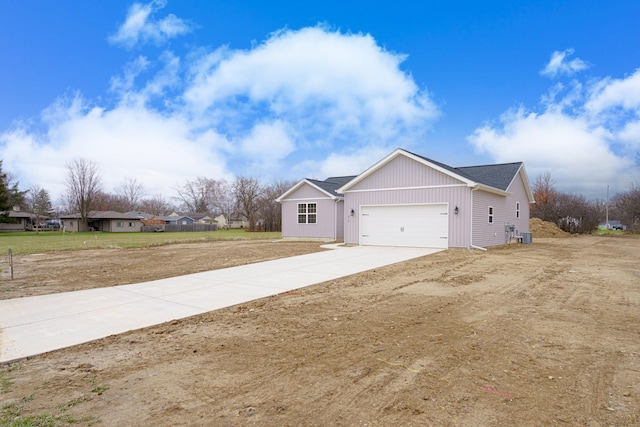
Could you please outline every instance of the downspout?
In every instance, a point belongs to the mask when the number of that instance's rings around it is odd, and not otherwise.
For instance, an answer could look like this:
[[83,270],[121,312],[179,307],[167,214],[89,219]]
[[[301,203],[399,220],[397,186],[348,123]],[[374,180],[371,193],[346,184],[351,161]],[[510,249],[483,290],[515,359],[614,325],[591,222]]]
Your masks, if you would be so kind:
[[337,220],[338,214],[337,216],[339,201],[339,199],[335,199],[334,208],[334,242],[338,241],[337,240],[337,229],[338,225]]
[[488,249],[481,247],[473,245],[473,193],[479,188],[476,184],[471,190],[471,198],[470,213],[471,211],[470,218],[470,247],[473,249],[477,249],[485,251]]

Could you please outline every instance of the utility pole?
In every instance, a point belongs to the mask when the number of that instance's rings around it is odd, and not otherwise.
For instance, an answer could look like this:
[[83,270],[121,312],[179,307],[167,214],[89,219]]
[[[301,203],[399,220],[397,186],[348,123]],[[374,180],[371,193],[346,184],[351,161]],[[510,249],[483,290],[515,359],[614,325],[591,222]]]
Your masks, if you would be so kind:
[[606,219],[605,226],[608,231],[610,229],[609,222],[609,185],[607,185],[606,202]]

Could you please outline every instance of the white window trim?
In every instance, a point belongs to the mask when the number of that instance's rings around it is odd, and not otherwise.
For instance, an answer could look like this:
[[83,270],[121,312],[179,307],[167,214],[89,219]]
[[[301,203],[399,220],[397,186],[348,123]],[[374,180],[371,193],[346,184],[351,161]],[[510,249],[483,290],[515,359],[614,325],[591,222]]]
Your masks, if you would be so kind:
[[516,218],[519,219],[520,217],[520,202],[516,202]]
[[[297,217],[297,224],[312,225],[317,225],[317,203],[315,202],[313,203],[297,203],[297,209],[296,213]],[[315,213],[309,213],[309,205],[315,205]],[[301,204],[305,206],[305,213],[300,212],[300,208]],[[309,222],[309,217],[312,216],[315,218],[315,222]],[[301,215],[304,215],[305,222],[300,222]]]
[[488,224],[494,224],[494,219],[495,211],[493,206],[488,206]]

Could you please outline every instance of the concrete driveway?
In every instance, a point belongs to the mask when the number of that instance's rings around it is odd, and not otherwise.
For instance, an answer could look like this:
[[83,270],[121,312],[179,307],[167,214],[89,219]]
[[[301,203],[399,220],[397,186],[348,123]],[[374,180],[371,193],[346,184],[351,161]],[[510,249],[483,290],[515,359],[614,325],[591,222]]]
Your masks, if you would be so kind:
[[215,310],[266,297],[438,252],[442,249],[367,246],[345,247],[334,246],[333,250],[148,282],[41,296],[4,300],[0,300],[0,363],[7,362],[99,339],[111,335],[142,328]]

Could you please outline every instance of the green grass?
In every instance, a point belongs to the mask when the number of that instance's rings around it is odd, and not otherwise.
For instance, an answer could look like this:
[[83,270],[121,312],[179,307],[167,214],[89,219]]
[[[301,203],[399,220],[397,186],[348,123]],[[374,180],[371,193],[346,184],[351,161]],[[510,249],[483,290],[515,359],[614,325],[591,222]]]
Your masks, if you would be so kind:
[[5,256],[10,248],[13,254],[30,254],[64,250],[74,250],[104,248],[137,248],[179,243],[200,242],[224,240],[276,240],[281,238],[281,232],[247,232],[242,229],[202,232],[140,233],[142,232],[125,233],[81,232],[77,233],[49,232],[34,233],[30,232],[16,232],[0,233],[0,256]]

